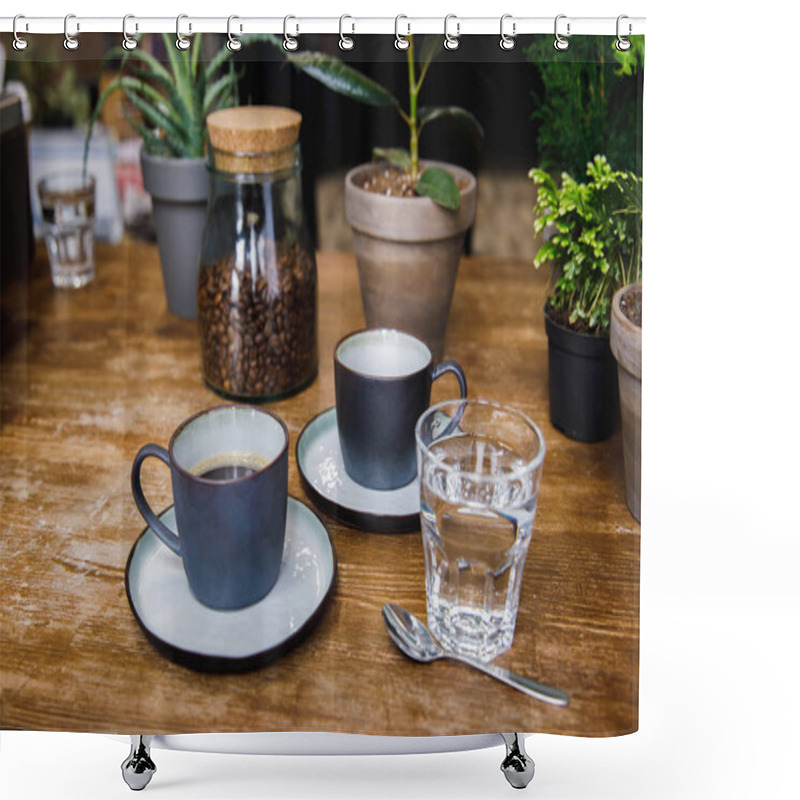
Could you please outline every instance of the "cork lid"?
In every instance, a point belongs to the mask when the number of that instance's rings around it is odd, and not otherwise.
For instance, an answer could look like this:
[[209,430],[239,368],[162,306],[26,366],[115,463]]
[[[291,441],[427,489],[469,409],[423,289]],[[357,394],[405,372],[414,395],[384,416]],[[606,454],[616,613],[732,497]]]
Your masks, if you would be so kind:
[[226,171],[237,172],[256,172],[273,171],[293,166],[295,159],[293,145],[297,143],[302,114],[288,108],[273,106],[243,106],[214,111],[206,117],[210,143],[217,152],[214,159],[215,166]]

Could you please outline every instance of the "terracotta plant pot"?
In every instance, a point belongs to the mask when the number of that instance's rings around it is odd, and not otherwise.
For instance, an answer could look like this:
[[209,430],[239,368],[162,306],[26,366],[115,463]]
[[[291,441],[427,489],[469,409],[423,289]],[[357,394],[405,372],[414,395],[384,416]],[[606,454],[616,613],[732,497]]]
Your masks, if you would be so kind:
[[616,292],[613,299],[610,334],[610,346],[617,361],[622,430],[627,504],[634,518],[640,522],[641,450],[641,387],[642,365],[642,327],[631,322],[621,309],[621,300],[626,294],[641,290],[641,282],[623,287]]
[[171,313],[184,318],[195,319],[197,315],[197,282],[202,242],[206,219],[209,190],[209,177],[204,158],[168,158],[153,156],[142,149],[141,159],[144,189],[151,195],[153,203],[153,216],[168,308]]
[[440,360],[444,351],[446,328],[459,263],[466,233],[475,218],[476,180],[472,174],[457,166],[428,162],[430,166],[444,166],[452,172],[459,183],[463,183],[460,208],[455,211],[446,210],[426,197],[399,198],[382,195],[360,188],[366,174],[375,169],[375,165],[362,165],[350,171],[345,178],[345,214],[352,228],[365,318],[368,327],[383,327],[403,330],[425,341],[431,349],[435,361]]
[[584,442],[602,441],[610,437],[616,428],[618,420],[618,396],[615,363],[609,345],[609,337],[576,332],[552,320],[544,307],[545,328],[548,339],[548,357],[549,403],[551,424],[572,439]]

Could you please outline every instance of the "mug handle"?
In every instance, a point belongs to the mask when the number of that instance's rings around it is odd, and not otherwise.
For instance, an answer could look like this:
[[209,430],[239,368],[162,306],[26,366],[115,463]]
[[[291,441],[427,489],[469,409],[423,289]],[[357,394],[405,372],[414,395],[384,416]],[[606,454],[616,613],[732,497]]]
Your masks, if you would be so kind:
[[166,546],[180,557],[180,545],[178,536],[160,520],[153,511],[145,497],[142,489],[140,476],[142,464],[147,457],[154,457],[164,462],[167,466],[171,466],[168,451],[159,445],[150,443],[142,446],[134,458],[131,474],[131,482],[133,497],[139,511],[152,530]]
[[432,382],[446,373],[452,373],[458,381],[460,390],[460,396],[462,399],[467,397],[467,383],[465,374],[461,366],[455,360],[445,360],[434,367],[432,374]]
[[[432,374],[432,382],[446,373],[452,373],[458,379],[461,400],[467,398],[467,380],[463,369],[455,360],[445,360],[435,367]],[[444,430],[436,437],[437,439],[449,436],[457,429],[464,412],[464,404],[461,404],[460,408],[450,421]]]

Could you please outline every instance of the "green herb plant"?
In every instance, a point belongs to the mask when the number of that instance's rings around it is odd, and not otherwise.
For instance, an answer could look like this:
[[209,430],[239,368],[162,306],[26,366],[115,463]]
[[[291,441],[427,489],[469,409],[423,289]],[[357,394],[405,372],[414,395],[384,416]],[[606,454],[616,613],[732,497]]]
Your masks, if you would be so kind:
[[534,232],[541,235],[549,226],[554,226],[554,233],[539,249],[534,259],[535,268],[549,262],[553,268],[552,292],[547,302],[548,314],[556,321],[580,332],[603,335],[609,331],[612,297],[618,287],[640,280],[642,265],[641,235],[642,229],[642,179],[630,171],[614,171],[604,155],[597,155],[586,167],[587,182],[579,183],[566,173],[561,174],[561,185],[557,186],[552,176],[544,170],[532,169],[529,174],[538,189],[534,212]]
[[408,148],[374,148],[373,159],[386,161],[400,168],[409,176],[417,194],[428,197],[438,204],[450,209],[457,209],[460,204],[460,192],[452,174],[444,168],[430,166],[420,172],[419,143],[421,132],[430,122],[447,116],[459,121],[478,142],[483,140],[483,130],[477,119],[467,110],[457,106],[426,107],[419,104],[420,93],[432,61],[441,48],[441,39],[435,36],[422,37],[417,60],[416,44],[413,36],[408,36],[409,46],[406,51],[408,79],[408,103],[407,108],[386,88],[331,55],[316,53],[295,53],[288,59],[293,65],[334,91],[355,100],[377,107],[394,107],[409,128]]

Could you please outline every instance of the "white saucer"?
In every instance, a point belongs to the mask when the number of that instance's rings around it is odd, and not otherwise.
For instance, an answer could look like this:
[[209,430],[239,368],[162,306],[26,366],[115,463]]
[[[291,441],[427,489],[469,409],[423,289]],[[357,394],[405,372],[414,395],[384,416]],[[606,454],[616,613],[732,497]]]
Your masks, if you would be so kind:
[[331,517],[347,525],[374,532],[395,533],[420,530],[420,492],[417,478],[402,488],[391,490],[375,490],[360,485],[347,475],[343,463],[338,434],[335,406],[319,414],[306,424],[297,440],[296,449],[297,462],[304,488],[316,506]]
[[[333,586],[336,570],[335,552],[327,528],[315,512],[297,499],[289,497],[285,545],[279,580],[263,600],[242,609],[220,611],[204,606],[192,594],[180,559],[148,527],[139,537],[131,550],[126,569],[126,590],[133,613],[148,638],[158,650],[175,662],[194,669],[217,672],[240,671],[260,666],[282,654],[301,639],[318,619]],[[170,507],[159,516],[168,526],[175,529],[174,507]]]

